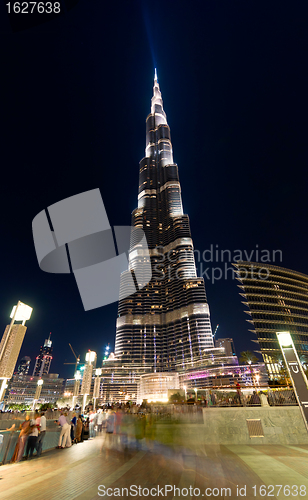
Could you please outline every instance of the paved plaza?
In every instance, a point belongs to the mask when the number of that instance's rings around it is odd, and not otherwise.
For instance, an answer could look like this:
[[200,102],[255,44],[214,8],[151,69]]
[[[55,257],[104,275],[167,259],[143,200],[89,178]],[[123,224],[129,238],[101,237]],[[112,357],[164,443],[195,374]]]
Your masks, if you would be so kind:
[[[140,449],[131,448],[125,451],[115,448],[107,448],[104,436],[71,447],[67,449],[46,451],[39,459],[34,458],[17,464],[10,464],[0,467],[0,500],[67,500],[71,499],[88,500],[103,498],[141,498],[156,496],[170,499],[203,497],[220,498],[235,498],[243,496],[250,499],[267,497],[280,498],[306,498],[308,489],[308,445],[291,446],[233,445],[228,446],[216,445],[203,445],[196,449],[177,449],[152,443],[149,449],[144,446]],[[166,485],[173,489],[169,491],[165,489]]]

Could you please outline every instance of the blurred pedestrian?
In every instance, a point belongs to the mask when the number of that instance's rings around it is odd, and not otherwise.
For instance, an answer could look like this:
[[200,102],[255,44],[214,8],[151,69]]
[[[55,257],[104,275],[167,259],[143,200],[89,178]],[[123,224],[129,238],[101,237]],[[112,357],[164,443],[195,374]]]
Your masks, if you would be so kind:
[[256,391],[254,391],[250,399],[250,405],[260,406],[261,404],[260,398],[259,397]]
[[106,414],[101,410],[99,410],[97,414],[97,425],[98,433],[101,434],[102,432],[103,424],[105,420]]
[[33,419],[31,420],[30,421],[30,430],[28,436],[27,444],[26,449],[26,460],[28,457],[32,459],[34,450],[36,447],[37,440],[38,434],[38,428],[35,420]]
[[76,427],[75,439],[76,443],[83,441],[82,437],[83,423],[81,415],[79,415],[77,420]]
[[40,415],[39,422],[39,434],[37,440],[36,446],[37,452],[37,457],[39,457],[41,455],[42,451],[43,443],[46,433],[46,427],[47,421],[44,413],[43,411]]
[[16,446],[14,452],[12,459],[12,462],[18,462],[22,459],[30,428],[30,419],[29,415],[26,415],[25,420],[20,426],[20,432]]
[[76,429],[77,421],[76,413],[73,413],[71,421],[71,440],[72,444],[76,442],[77,442],[75,438],[75,433]]

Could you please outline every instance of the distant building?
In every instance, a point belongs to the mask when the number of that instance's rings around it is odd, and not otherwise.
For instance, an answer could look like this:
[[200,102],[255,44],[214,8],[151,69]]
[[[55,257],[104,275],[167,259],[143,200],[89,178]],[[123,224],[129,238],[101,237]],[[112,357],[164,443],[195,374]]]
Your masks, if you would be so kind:
[[33,372],[33,376],[41,377],[48,374],[49,372],[52,359],[52,342],[50,339],[50,333],[48,339],[45,340],[44,345],[45,346],[41,346],[39,355],[37,356]]
[[58,374],[49,374],[46,376],[40,377],[16,374],[14,375],[9,383],[9,387],[5,399],[5,405],[16,403],[19,404],[25,404],[32,405],[37,387],[37,383],[40,378],[44,379],[39,400],[39,403],[56,403],[57,400],[63,396],[63,387],[64,379],[60,378]]
[[247,320],[251,326],[250,331],[254,333],[258,339],[254,340],[258,345],[258,352],[262,354],[270,380],[282,378],[280,363],[282,356],[276,333],[280,331],[287,331],[291,334],[295,347],[302,362],[308,359],[308,276],[295,271],[263,263],[237,262],[235,265],[241,291],[240,295],[244,298],[242,303],[250,309],[244,311],[250,316]]
[[17,373],[20,375],[28,375],[29,370],[31,361],[31,358],[28,356],[24,356],[20,361],[19,365],[17,369]]
[[101,396],[100,403],[111,403],[131,401],[137,402],[137,396],[138,384],[140,377],[144,372],[142,368],[136,367],[132,364],[129,369],[128,365],[123,369],[121,360],[116,358],[112,352],[107,360],[103,361],[101,381]]
[[222,338],[220,339],[216,339],[215,342],[215,347],[219,348],[223,347],[227,356],[236,356],[235,348],[233,339],[231,338]]

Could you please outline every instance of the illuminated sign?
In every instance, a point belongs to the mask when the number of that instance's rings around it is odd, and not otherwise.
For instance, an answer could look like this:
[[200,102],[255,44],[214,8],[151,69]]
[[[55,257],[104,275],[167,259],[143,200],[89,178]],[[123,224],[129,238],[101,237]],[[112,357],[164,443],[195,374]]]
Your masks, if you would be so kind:
[[308,431],[308,382],[305,374],[303,370],[299,359],[291,336],[289,332],[277,332],[277,336],[288,372],[293,385],[294,391],[307,429]]

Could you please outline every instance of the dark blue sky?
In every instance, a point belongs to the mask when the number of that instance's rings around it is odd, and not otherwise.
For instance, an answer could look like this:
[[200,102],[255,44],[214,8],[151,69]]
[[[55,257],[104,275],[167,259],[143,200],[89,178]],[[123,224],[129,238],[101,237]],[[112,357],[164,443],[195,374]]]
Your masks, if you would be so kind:
[[[281,249],[283,257],[281,265],[308,274],[306,245],[307,213],[307,24],[308,2],[206,1],[121,1],[81,0],[69,10],[63,5],[63,16],[37,26],[13,32],[3,2],[0,19],[2,75],[0,84],[2,133],[1,160],[1,210],[2,218],[0,322],[3,331],[12,306],[20,299],[34,308],[21,354],[34,357],[51,330],[54,349],[53,371],[65,377],[73,375],[73,368],[62,366],[65,360],[74,361],[68,343],[83,357],[89,348],[97,351],[100,363],[106,343],[114,345],[117,304],[84,313],[73,275],[51,275],[39,270],[33,245],[31,223],[36,214],[53,203],[81,192],[99,187],[112,225],[129,225],[131,211],[137,206],[138,162],[145,154],[145,119],[150,110],[153,72],[156,64],[173,143],[174,159],[179,168],[184,210],[189,215],[195,248],[201,252],[212,245],[231,250]],[[212,284],[205,280],[213,328],[219,323],[219,337],[233,336],[238,351],[254,348],[236,283],[229,278]]]

